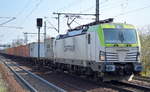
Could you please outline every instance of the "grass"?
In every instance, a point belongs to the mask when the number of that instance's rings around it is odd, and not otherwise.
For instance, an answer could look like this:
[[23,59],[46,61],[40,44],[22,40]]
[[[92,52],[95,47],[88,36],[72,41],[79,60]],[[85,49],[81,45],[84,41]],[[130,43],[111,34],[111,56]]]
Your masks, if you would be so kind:
[[3,79],[2,78],[0,74],[0,92],[9,92],[7,90],[7,86]]

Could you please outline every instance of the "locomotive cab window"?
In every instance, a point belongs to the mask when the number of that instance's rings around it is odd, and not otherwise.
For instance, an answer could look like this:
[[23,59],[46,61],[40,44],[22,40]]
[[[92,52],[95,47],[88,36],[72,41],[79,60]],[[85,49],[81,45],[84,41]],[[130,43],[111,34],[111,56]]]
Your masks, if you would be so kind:
[[104,31],[105,43],[110,44],[136,44],[137,43],[136,30],[134,29],[104,29]]

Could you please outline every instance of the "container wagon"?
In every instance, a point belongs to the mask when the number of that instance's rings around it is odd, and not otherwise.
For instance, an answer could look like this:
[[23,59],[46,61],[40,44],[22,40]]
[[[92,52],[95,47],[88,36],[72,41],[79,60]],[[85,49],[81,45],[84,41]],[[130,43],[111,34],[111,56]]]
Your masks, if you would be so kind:
[[[29,52],[29,56],[32,57],[37,58],[38,56],[38,42],[35,42],[28,44]],[[44,42],[40,42],[40,57],[43,58],[45,57]]]

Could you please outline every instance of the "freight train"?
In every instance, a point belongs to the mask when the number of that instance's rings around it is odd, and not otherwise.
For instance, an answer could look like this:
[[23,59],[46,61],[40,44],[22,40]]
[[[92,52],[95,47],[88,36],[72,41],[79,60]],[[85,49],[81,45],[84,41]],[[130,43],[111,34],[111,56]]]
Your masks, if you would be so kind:
[[[138,33],[133,25],[122,23],[117,23],[109,22],[112,20],[110,19],[106,20],[100,21],[99,22],[95,22],[80,26],[74,29],[68,30],[67,34],[57,36],[56,38],[52,38],[45,40],[44,45],[45,49],[41,47],[41,53],[46,53],[41,57],[48,59],[49,65],[50,63],[49,67],[51,67],[54,69],[59,69],[63,71],[66,71],[75,73],[79,75],[84,75],[89,76],[93,78],[96,78],[101,79],[105,81],[116,80],[131,80],[133,76],[133,75],[138,74],[142,71],[142,66],[139,58],[140,56],[140,43]],[[31,46],[31,44],[25,46],[21,46],[27,49],[21,50],[18,51],[24,51],[29,54],[25,54],[14,54],[18,50],[14,50],[14,53],[9,49],[14,49],[18,47],[13,48],[9,48],[4,51],[7,54],[26,57],[37,57],[37,55],[32,55],[34,54],[30,53],[35,51],[35,54],[37,54],[37,46]]]

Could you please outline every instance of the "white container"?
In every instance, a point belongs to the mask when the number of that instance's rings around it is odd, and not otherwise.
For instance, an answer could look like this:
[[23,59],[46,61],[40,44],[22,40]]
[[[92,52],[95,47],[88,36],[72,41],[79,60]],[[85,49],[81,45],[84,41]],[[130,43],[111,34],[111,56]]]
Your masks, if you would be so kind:
[[53,59],[54,56],[53,47],[54,38],[50,38],[46,39],[44,43],[45,43],[45,57],[49,59]]
[[[30,51],[29,50],[30,54],[29,52],[31,58],[32,57],[38,57],[38,42],[33,42],[35,43],[30,43],[29,45],[29,49]],[[40,57],[43,57],[41,58],[45,57],[44,43],[42,41],[40,44]]]

